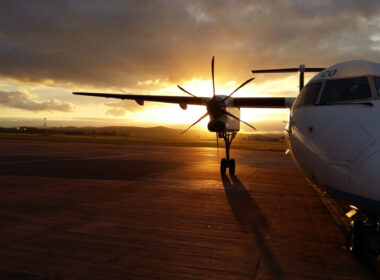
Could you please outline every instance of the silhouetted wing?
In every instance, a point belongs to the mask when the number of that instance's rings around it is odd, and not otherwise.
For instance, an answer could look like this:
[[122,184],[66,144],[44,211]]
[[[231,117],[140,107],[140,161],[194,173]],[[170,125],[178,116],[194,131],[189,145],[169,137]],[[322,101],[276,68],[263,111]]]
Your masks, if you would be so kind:
[[251,98],[235,98],[233,99],[234,103],[233,103],[235,107],[244,108],[290,108],[294,102],[296,98],[288,97],[253,97]]
[[250,71],[254,74],[261,73],[281,73],[298,72],[302,70],[304,71],[302,72],[320,72],[324,70],[325,68],[304,67],[306,68],[297,67],[299,68],[290,68],[272,69],[268,69],[254,70]]
[[139,102],[146,101],[158,102],[167,103],[183,104],[196,105],[205,105],[205,102],[210,98],[204,97],[198,97],[176,96],[168,96],[146,95],[140,95],[124,94],[102,93],[75,92],[72,93],[76,95],[90,96],[99,97],[112,98],[126,100],[134,100],[139,103]]

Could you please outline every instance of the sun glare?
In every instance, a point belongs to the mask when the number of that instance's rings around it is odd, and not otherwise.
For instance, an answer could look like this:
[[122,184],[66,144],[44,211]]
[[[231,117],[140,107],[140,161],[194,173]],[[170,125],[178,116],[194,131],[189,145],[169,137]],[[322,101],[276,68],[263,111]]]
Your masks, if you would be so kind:
[[[212,80],[204,80],[195,79],[186,82],[182,85],[187,90],[197,96],[210,97],[213,95]],[[235,81],[221,82],[216,79],[215,82],[215,89],[216,95],[228,95],[238,87],[240,83]],[[236,96],[240,95],[249,96],[257,96],[258,92],[258,87],[252,84],[248,84],[237,92]],[[242,84],[245,81],[241,81]]]
[[[145,110],[134,113],[134,119],[138,119],[142,122],[153,123],[157,123],[158,125],[173,124],[181,124],[192,123],[196,121],[201,116],[206,113],[206,108],[203,106],[188,106],[187,110],[183,110],[177,105],[164,105],[161,107],[157,107],[149,108]],[[208,118],[205,118],[200,124],[206,128],[208,122]],[[130,119],[131,114],[125,117]]]
[[[205,106],[188,106],[187,110],[182,110],[178,105],[170,104],[166,104],[158,105],[153,103],[147,102],[147,106],[142,108],[142,110],[134,112],[128,112],[123,118],[127,121],[135,121],[157,125],[191,124],[201,117],[206,111]],[[274,96],[286,96],[290,94],[282,94],[281,92],[297,91],[296,86],[295,78],[291,77],[278,80],[268,81],[255,86],[255,80],[235,93],[234,97]],[[280,122],[287,119],[287,110],[275,109],[241,109],[241,118],[248,122],[254,123],[260,121],[274,120]],[[212,97],[213,92],[211,80],[194,79],[181,84],[181,86],[193,94],[200,97]],[[239,82],[233,81],[223,82],[215,80],[216,95],[227,95],[234,91],[243,81]],[[169,87],[159,89],[154,93],[158,95],[187,95],[174,85]],[[197,125],[196,129],[207,129],[207,125],[209,118],[207,117]],[[244,131],[244,124],[242,128]]]

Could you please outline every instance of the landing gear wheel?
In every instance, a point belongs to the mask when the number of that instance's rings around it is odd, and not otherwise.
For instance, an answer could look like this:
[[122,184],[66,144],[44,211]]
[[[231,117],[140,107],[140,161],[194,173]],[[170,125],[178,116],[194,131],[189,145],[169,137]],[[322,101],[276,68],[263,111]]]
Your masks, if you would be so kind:
[[233,159],[232,158],[229,162],[229,174],[232,176],[236,175],[235,174],[235,160]]
[[227,132],[219,132],[218,137],[220,138],[224,138],[225,143],[226,157],[221,160],[221,167],[220,165],[221,174],[226,174],[226,170],[228,167],[230,175],[233,176],[235,173],[235,160],[231,159],[230,158],[230,147],[231,143],[235,136],[236,136],[237,132],[235,131],[230,132],[226,131]]
[[347,249],[351,252],[356,256],[361,257],[359,256],[363,256],[365,249],[366,238],[365,237],[365,226],[364,222],[360,220],[356,220],[351,227],[348,238],[347,243]]
[[225,160],[224,158],[221,160],[220,171],[222,175],[226,174],[227,164],[226,158]]

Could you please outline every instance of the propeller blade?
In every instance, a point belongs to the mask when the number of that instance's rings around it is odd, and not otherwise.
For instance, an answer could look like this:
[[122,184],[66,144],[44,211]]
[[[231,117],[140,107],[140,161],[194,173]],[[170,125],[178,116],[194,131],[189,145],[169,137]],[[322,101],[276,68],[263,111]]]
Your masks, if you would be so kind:
[[216,136],[217,150],[217,154],[219,157],[219,145],[218,134],[216,131]]
[[177,87],[184,92],[194,97],[198,97],[194,95],[180,86],[178,84]]
[[228,99],[238,90],[250,82],[256,78],[251,78],[249,79],[242,84],[237,88],[228,96],[222,101],[224,101]]
[[212,62],[211,69],[212,67],[211,71],[212,69],[212,75],[213,89],[213,97],[215,97],[215,88],[214,73],[214,55],[212,58]]
[[195,122],[187,128],[187,129],[180,133],[181,136],[183,134],[196,124],[206,117],[209,113],[207,112]]
[[223,113],[224,113],[229,116],[235,119],[240,121],[241,122],[254,129],[255,130],[257,129],[248,123],[243,121],[237,117],[230,113],[224,110]]

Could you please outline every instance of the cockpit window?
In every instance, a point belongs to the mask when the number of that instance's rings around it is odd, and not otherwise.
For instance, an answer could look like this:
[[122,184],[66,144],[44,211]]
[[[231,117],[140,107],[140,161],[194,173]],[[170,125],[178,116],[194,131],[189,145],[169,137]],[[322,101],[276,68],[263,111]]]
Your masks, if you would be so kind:
[[378,96],[380,96],[380,77],[374,77],[374,80],[377,91]]
[[331,103],[348,101],[366,99],[371,97],[371,92],[369,86],[367,77],[359,77],[361,78],[356,78],[337,80],[333,80],[327,81],[325,86],[323,92],[320,104],[329,104]]
[[308,105],[316,104],[315,103],[322,85],[321,81],[317,83],[311,84],[306,85],[302,90],[298,97],[297,97],[294,107]]

